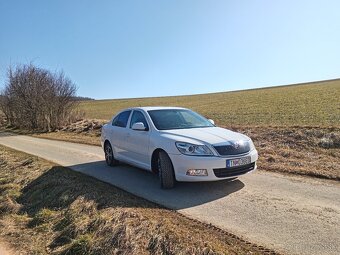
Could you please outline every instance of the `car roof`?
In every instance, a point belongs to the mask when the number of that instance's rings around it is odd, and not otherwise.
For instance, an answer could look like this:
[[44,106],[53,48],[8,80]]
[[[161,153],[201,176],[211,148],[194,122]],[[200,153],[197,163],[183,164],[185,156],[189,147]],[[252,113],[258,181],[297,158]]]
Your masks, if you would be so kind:
[[125,109],[126,110],[135,110],[133,109],[137,110],[138,109],[146,111],[155,110],[173,109],[187,109],[185,108],[180,107],[160,106],[146,106],[144,107],[133,107]]

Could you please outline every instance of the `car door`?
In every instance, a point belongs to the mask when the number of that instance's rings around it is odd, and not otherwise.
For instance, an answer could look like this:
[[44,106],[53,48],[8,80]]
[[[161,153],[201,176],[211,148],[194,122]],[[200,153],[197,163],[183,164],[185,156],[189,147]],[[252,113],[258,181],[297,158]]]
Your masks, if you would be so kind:
[[[150,169],[149,143],[150,135],[149,125],[142,111],[138,110],[134,110],[131,117],[129,125],[129,133],[127,138],[125,142],[126,143],[126,147],[129,152],[131,159],[135,165],[145,169]],[[133,124],[138,122],[142,122],[146,128],[146,131],[134,130],[132,128]]]
[[121,160],[125,160],[127,154],[126,151],[126,146],[125,141],[127,137],[129,131],[127,127],[128,121],[132,111],[131,110],[127,110],[120,113],[113,119],[110,137],[110,141],[116,158]]

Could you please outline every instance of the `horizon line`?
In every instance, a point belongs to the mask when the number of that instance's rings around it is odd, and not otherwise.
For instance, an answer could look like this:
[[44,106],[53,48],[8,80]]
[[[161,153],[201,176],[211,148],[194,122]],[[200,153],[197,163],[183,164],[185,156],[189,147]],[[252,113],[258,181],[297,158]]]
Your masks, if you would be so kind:
[[[246,91],[276,88],[294,86],[298,86],[309,85],[317,83],[322,83],[335,81],[340,80],[340,76],[339,78],[334,78],[330,79],[313,81],[303,82],[296,83],[284,84],[269,86],[251,88],[245,89],[220,91],[214,92],[201,93],[191,94],[186,94],[162,96],[151,96],[139,97],[135,97],[127,98],[129,97],[117,98],[112,98],[98,99],[92,98],[93,100],[84,100],[83,102],[96,100],[94,101],[98,101],[119,100],[128,100],[143,99],[156,98],[175,97],[194,96],[211,94],[228,93]],[[84,97],[82,96],[78,95],[80,96],[78,97]]]

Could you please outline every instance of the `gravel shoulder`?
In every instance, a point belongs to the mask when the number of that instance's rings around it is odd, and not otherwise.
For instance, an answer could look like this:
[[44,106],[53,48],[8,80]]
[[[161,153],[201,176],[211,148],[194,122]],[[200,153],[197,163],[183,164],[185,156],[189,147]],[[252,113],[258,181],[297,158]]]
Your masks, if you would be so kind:
[[0,254],[3,255],[12,255],[14,254],[13,251],[9,250],[7,246],[5,246],[3,242],[2,243],[0,239]]

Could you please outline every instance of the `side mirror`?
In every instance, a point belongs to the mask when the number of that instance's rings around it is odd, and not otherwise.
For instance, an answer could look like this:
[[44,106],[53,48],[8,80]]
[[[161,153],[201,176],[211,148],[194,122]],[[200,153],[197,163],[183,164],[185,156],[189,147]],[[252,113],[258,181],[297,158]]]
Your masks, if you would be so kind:
[[214,120],[210,119],[207,120],[214,125],[215,125],[215,124]]
[[132,129],[138,131],[145,131],[146,129],[146,128],[142,122],[137,122],[132,125]]

